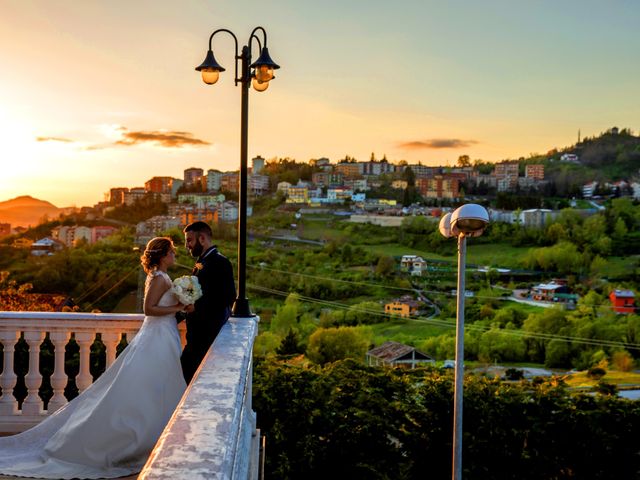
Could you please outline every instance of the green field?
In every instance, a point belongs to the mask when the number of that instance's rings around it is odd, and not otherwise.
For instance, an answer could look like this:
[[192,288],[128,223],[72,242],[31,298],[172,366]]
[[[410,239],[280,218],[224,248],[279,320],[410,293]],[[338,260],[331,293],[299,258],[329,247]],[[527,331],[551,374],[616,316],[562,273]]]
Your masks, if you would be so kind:
[[569,375],[565,378],[565,382],[571,387],[576,388],[593,388],[601,381],[617,385],[620,387],[633,387],[638,388],[640,385],[640,373],[636,372],[608,371],[599,381],[589,377],[585,371],[581,371],[574,374]]
[[386,341],[395,341],[407,344],[414,344],[418,341],[431,337],[436,336],[452,331],[455,327],[455,323],[451,322],[451,328],[443,327],[421,320],[398,319],[371,325],[370,327],[373,332],[373,343],[378,345]]

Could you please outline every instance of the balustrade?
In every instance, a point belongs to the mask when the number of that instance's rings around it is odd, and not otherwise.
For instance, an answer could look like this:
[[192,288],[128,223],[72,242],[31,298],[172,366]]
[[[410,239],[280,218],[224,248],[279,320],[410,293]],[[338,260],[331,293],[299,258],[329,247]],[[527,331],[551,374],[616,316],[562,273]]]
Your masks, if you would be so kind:
[[[257,318],[231,318],[221,331],[161,436],[139,478],[144,479],[203,479],[256,480],[259,475],[259,433],[256,429],[256,417],[251,405],[252,365],[253,342],[257,331]],[[143,314],[104,314],[25,312],[0,312],[0,342],[3,347],[3,370],[0,379],[0,433],[8,434],[22,431],[38,423],[47,415],[54,412],[68,402],[63,392],[70,379],[65,372],[65,349],[72,337],[79,345],[79,372],[75,380],[80,392],[92,383],[89,365],[90,349],[98,333],[105,348],[105,364],[107,368],[115,361],[117,347],[124,335],[130,342],[141,326]],[[53,395],[45,407],[38,394],[43,378],[40,372],[40,348],[47,335],[54,349],[53,373],[50,378]],[[15,347],[22,336],[29,347],[29,364],[25,379],[27,394],[21,406],[13,394],[18,378],[15,372]],[[183,346],[185,335],[184,321],[180,329]]]
[[[0,383],[2,394],[0,398],[0,433],[8,433],[19,432],[40,422],[43,418],[66,404],[68,400],[64,394],[70,378],[65,371],[66,348],[72,337],[79,346],[79,371],[75,378],[75,385],[81,393],[94,381],[90,371],[91,348],[98,334],[105,347],[105,366],[110,366],[116,358],[116,349],[124,335],[129,343],[140,328],[144,316],[139,314],[68,313],[50,312],[0,312],[0,342],[3,348],[3,367]],[[50,380],[53,395],[46,405],[38,393],[43,381],[40,362],[41,346],[47,335],[54,349],[53,370]],[[18,376],[15,372],[16,345],[22,336],[29,349],[27,371],[24,377],[26,396],[21,403],[14,395],[14,390],[18,382]],[[179,328],[184,329],[184,321]],[[184,330],[181,335],[184,341]]]

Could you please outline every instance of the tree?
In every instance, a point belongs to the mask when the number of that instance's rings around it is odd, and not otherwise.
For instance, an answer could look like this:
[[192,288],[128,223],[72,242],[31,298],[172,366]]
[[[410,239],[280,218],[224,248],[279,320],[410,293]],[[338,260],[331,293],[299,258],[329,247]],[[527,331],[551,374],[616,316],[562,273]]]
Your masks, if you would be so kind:
[[276,353],[280,355],[293,355],[303,353],[304,349],[300,347],[299,338],[297,333],[291,328],[288,333],[282,340],[282,341],[276,350]]
[[467,155],[462,155],[458,157],[457,164],[460,167],[467,167],[471,166],[471,161],[469,156]]
[[353,327],[339,327],[337,328],[318,329],[310,336],[307,351],[307,356],[312,362],[323,365],[327,363],[350,358],[362,360],[368,348],[370,332],[361,328]]
[[277,311],[271,322],[270,331],[281,336],[285,336],[291,329],[296,329],[299,315],[299,310],[300,304],[298,294],[292,293],[287,298],[284,305],[278,307]]
[[395,262],[393,258],[387,255],[380,255],[376,268],[376,274],[382,277],[387,277],[391,276],[394,272],[395,268]]

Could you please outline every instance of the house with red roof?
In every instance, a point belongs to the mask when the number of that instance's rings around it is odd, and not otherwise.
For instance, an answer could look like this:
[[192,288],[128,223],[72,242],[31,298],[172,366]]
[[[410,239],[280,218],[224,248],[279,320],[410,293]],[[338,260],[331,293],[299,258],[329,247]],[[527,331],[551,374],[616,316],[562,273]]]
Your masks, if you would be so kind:
[[621,314],[632,313],[635,311],[635,295],[633,291],[629,290],[615,289],[610,293],[609,298],[612,304],[614,312]]

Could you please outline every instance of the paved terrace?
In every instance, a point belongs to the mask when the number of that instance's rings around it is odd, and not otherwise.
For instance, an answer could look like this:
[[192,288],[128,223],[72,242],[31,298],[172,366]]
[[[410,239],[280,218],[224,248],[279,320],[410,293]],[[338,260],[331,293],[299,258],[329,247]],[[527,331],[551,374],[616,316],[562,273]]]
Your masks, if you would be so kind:
[[[259,433],[256,429],[256,418],[251,406],[252,380],[252,352],[258,317],[230,319],[218,336],[180,402],[138,478],[145,479],[225,479],[234,480],[257,479],[259,472]],[[0,376],[0,433],[9,434],[22,431],[36,424],[67,402],[63,392],[69,379],[64,372],[64,354],[67,343],[73,336],[80,347],[80,369],[75,381],[81,392],[93,382],[89,367],[90,348],[99,333],[106,350],[106,365],[110,365],[116,357],[116,347],[124,334],[130,341],[138,330],[144,317],[139,314],[115,314],[24,312],[0,312],[0,341],[3,347],[3,370]],[[50,379],[54,394],[46,410],[37,392],[43,380],[39,370],[40,346],[47,335],[55,347],[54,371]],[[29,347],[29,370],[24,379],[29,394],[20,407],[12,393],[18,379],[14,371],[14,357],[15,345],[22,335]]]

